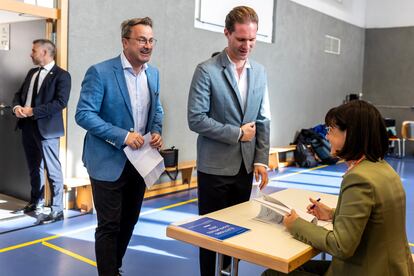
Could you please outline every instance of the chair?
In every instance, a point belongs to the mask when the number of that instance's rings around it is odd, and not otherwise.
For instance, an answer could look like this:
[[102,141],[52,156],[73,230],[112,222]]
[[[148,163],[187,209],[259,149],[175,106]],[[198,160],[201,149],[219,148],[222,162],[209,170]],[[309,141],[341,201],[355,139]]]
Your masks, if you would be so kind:
[[401,130],[402,140],[402,145],[403,151],[402,149],[403,158],[405,155],[405,142],[406,140],[410,141],[414,141],[414,121],[403,121]]

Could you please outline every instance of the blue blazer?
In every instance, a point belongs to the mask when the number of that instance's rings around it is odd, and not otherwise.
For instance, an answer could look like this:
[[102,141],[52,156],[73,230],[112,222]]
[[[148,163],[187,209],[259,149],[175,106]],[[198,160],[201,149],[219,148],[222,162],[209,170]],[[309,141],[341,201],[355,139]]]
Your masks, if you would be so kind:
[[[134,124],[130,99],[120,57],[120,56],[92,66],[87,71],[82,84],[79,101],[77,107],[75,118],[77,123],[87,131],[84,142],[83,154],[82,159],[89,174],[93,179],[104,181],[114,181],[119,178],[124,168],[127,158],[123,150],[125,138],[129,130],[134,128]],[[159,74],[157,69],[149,65],[146,72],[151,101],[149,114],[146,128],[146,132],[157,133],[161,134],[163,111],[159,97]]]
[[[233,76],[230,62],[224,50],[218,55],[198,65],[193,76],[188,101],[188,122],[190,129],[199,134],[197,142],[197,170],[209,174],[228,176],[232,176],[237,174],[243,161],[248,173],[252,172],[254,163],[268,164],[269,146],[270,120],[261,115],[260,110],[267,83],[264,67],[250,59],[251,68],[247,69],[248,79],[248,94],[245,107],[243,112],[242,103],[236,81]],[[256,136],[251,142],[240,142],[238,138],[240,131],[240,126],[252,121],[256,122]]]
[[[33,109],[33,117],[21,119],[18,120],[17,125],[20,129],[24,120],[36,120],[39,131],[41,135],[44,139],[58,138],[64,135],[64,127],[62,111],[67,105],[69,98],[71,86],[71,77],[69,73],[55,64],[46,76],[42,83],[35,101],[35,106]],[[13,102],[13,106],[19,105],[24,107],[26,100],[32,77],[38,70],[38,68],[32,68],[28,73],[21,87],[14,97]]]

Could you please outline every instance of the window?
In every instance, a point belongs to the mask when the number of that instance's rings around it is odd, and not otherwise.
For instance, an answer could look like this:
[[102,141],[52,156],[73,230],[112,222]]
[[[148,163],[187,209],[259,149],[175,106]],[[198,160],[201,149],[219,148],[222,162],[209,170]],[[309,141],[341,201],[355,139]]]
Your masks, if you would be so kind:
[[198,28],[223,33],[225,17],[231,9],[237,6],[244,5],[251,7],[255,10],[259,17],[259,27],[257,35],[257,40],[265,42],[272,43],[273,39],[273,32],[275,8],[273,0],[195,0],[195,15],[194,26]]

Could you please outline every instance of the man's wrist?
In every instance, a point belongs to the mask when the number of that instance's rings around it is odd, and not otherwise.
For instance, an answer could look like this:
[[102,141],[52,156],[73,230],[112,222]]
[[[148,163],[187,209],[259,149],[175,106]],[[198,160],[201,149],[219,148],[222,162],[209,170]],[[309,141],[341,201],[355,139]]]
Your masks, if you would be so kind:
[[239,140],[241,140],[243,138],[244,134],[243,128],[242,130],[240,127],[240,136]]

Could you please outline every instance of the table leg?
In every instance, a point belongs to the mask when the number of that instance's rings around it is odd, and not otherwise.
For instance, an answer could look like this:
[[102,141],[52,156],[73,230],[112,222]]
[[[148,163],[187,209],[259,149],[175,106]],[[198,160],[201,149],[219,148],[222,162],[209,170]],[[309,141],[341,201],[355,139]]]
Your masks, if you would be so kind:
[[221,272],[223,268],[223,254],[217,253],[216,254],[216,269],[215,276],[221,276]]
[[399,139],[397,140],[398,144],[398,157],[401,158],[402,158],[401,149],[401,139]]
[[402,157],[405,157],[405,138],[402,138]]
[[231,260],[231,274],[229,275],[234,276],[238,276],[238,265],[240,260],[236,258],[232,257]]

